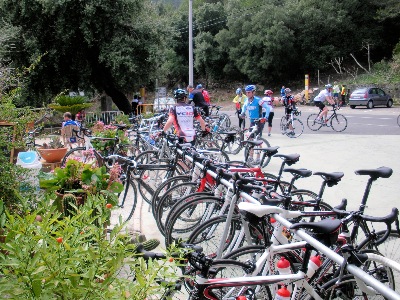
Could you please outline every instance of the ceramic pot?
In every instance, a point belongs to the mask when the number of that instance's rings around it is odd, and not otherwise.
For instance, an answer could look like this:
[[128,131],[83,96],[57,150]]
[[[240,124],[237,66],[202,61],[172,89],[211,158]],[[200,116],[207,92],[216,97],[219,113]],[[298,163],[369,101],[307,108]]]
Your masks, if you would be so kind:
[[44,148],[38,148],[38,150],[41,156],[46,162],[51,163],[60,162],[65,155],[68,149],[68,148],[47,149]]

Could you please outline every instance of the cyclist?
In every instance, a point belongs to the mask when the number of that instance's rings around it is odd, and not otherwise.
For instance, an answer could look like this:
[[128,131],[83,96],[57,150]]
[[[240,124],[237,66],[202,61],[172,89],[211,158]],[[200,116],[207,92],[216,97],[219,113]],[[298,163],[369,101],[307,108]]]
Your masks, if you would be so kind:
[[340,88],[336,81],[334,83],[333,89],[332,93],[333,91],[333,98],[336,104],[337,103],[339,106],[339,98]]
[[201,89],[194,89],[193,86],[189,85],[187,88],[187,89],[191,96],[190,97],[190,98],[194,104],[195,107],[197,107],[201,108],[204,112],[206,117],[210,116],[209,115],[209,106],[206,102],[205,100]]
[[272,96],[273,92],[272,90],[265,90],[264,93],[267,96],[263,98],[263,101],[266,101],[270,109],[269,115],[268,118],[268,136],[271,136],[272,122],[274,115],[274,107],[273,100]]
[[[286,120],[288,121],[291,115],[292,111],[296,109],[295,103],[295,99],[293,95],[291,93],[291,89],[289,88],[285,88],[285,95],[282,100],[284,105],[285,109]],[[289,126],[290,132],[287,134],[291,135],[294,135],[292,124],[290,122]]]
[[206,126],[205,122],[198,111],[197,108],[192,105],[186,103],[187,95],[186,91],[182,89],[177,89],[174,93],[174,97],[177,102],[176,106],[170,108],[168,120],[164,126],[163,131],[163,135],[173,124],[180,143],[190,143],[194,144],[196,133],[193,124],[194,119],[200,122],[201,130],[205,132]]
[[242,106],[244,103],[246,99],[246,97],[243,93],[241,88],[237,88],[235,98],[233,99],[233,103],[235,103],[236,112],[238,116],[239,120],[239,128],[245,128],[245,121],[240,115],[242,111]]
[[[260,119],[261,117],[261,122],[258,123],[258,129],[257,133],[262,137],[262,132],[266,120],[264,119],[269,117],[270,108],[266,101],[256,96],[255,95],[256,89],[255,85],[249,85],[245,87],[245,90],[247,98],[242,108],[241,118],[245,118],[245,114],[248,109],[249,112],[250,126],[255,126],[255,119]],[[265,118],[263,118],[263,108],[265,108]]]
[[[327,124],[327,119],[328,107],[323,104],[325,100],[334,107],[335,107],[335,102],[332,96],[332,90],[333,88],[331,84],[327,84],[326,86],[325,84],[325,89],[320,92],[314,99],[314,104],[321,110],[322,110],[318,117],[318,121],[325,125]],[[324,120],[326,121],[322,121],[322,117]]]

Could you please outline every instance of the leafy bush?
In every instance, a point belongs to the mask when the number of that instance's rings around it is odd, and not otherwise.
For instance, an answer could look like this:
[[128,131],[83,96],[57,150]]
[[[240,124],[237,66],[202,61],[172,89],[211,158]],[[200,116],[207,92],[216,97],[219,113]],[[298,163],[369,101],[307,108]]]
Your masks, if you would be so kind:
[[175,263],[163,260],[146,263],[142,258],[138,258],[135,253],[136,245],[130,243],[130,237],[122,233],[122,226],[117,226],[110,232],[109,239],[105,237],[104,228],[93,224],[104,224],[107,218],[105,201],[103,197],[90,197],[74,216],[61,219],[56,211],[49,203],[49,199],[44,199],[41,205],[37,210],[19,215],[7,215],[8,221],[5,228],[6,238],[5,243],[0,243],[0,273],[2,277],[0,281],[0,291],[2,298],[15,299],[142,299],[157,294],[164,288],[155,283],[157,278],[167,278],[172,282],[176,276],[177,271]]
[[92,103],[87,103],[88,99],[84,96],[70,96],[62,94],[55,97],[55,103],[53,104],[49,104],[48,107],[60,112],[69,112],[74,115],[80,111],[84,109],[88,108],[92,106]]

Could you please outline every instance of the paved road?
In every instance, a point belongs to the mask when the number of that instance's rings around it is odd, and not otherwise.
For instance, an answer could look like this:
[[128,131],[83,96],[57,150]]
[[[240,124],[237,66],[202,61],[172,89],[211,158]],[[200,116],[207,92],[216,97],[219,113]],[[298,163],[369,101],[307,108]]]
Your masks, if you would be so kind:
[[[299,118],[303,123],[305,127],[304,133],[317,134],[339,134],[362,135],[366,134],[369,135],[400,135],[400,128],[397,124],[397,118],[400,113],[400,107],[392,108],[375,108],[371,110],[362,108],[350,109],[349,107],[345,107],[338,111],[338,113],[342,114],[348,119],[348,126],[343,133],[336,133],[330,128],[322,128],[318,131],[314,132],[307,127],[307,119],[310,114],[319,112],[317,108],[313,106],[299,106],[299,110],[301,111],[301,116]],[[275,109],[275,113],[272,132],[275,133],[279,133],[279,126],[281,117],[284,115],[284,107],[279,107]],[[236,126],[238,125],[238,121],[233,111],[224,111],[231,116],[232,124]]]

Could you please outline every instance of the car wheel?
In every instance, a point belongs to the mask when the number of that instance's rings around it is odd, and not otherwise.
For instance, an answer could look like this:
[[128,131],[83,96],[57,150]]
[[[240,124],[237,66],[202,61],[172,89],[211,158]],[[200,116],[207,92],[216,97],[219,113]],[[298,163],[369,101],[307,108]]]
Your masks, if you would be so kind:
[[393,100],[391,99],[389,99],[386,106],[389,108],[392,107],[393,103]]
[[373,107],[373,101],[371,100],[369,100],[367,104],[367,108],[370,109],[374,108]]
[[350,108],[353,109],[357,106],[354,105],[350,105]]

